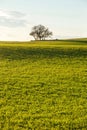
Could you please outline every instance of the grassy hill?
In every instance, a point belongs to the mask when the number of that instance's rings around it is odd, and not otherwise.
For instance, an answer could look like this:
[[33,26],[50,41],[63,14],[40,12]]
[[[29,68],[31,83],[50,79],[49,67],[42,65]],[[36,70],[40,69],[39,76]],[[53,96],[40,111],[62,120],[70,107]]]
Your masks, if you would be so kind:
[[49,41],[16,42],[0,42],[0,129],[3,130],[78,130],[87,130],[87,40],[79,40],[75,39],[73,40]]

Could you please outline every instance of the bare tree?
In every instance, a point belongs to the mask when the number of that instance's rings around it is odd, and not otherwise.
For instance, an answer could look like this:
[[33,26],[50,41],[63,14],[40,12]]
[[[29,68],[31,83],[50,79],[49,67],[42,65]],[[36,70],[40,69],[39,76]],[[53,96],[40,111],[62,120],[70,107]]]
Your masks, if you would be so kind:
[[49,29],[42,25],[38,25],[33,27],[31,32],[30,35],[34,37],[35,40],[45,40],[45,38],[50,37],[52,34],[51,30],[50,32]]

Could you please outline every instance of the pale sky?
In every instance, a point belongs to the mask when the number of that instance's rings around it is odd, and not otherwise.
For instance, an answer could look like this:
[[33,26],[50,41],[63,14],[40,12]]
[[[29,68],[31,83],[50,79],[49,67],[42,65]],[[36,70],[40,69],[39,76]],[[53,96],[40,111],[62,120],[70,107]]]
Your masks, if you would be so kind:
[[31,28],[35,25],[41,24],[49,28],[53,33],[55,38],[61,39],[62,38],[68,38],[87,37],[87,0],[0,0],[0,40],[6,40],[24,41],[31,40],[32,38],[29,34],[31,30]]

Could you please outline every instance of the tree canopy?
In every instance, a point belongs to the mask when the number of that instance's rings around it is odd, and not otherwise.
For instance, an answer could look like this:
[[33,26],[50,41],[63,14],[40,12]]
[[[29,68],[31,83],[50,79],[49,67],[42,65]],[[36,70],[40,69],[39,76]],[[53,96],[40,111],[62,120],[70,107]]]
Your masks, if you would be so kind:
[[33,27],[31,32],[30,35],[34,37],[35,40],[45,40],[45,38],[52,36],[52,32],[50,31],[49,30],[49,29],[42,25],[38,25]]

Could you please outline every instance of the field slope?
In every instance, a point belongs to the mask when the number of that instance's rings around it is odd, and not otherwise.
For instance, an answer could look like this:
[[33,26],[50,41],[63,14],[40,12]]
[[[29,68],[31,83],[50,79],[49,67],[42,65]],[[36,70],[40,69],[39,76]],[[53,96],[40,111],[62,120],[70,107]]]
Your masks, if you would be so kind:
[[38,42],[40,41],[32,42],[4,42],[0,42],[0,130],[78,130],[87,130],[87,40],[68,40],[66,41],[48,41]]

